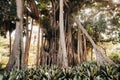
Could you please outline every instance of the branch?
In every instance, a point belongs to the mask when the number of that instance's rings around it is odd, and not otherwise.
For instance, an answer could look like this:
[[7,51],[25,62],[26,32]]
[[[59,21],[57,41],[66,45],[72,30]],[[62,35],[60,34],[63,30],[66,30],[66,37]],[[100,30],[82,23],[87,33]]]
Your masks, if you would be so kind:
[[109,64],[107,63],[112,64],[116,64],[104,54],[102,52],[97,46],[91,37],[84,28],[80,22],[80,20],[74,15],[72,15],[75,21],[78,25],[78,28],[82,30],[82,31],[86,36],[91,43],[96,53],[96,57],[98,64],[102,65],[105,64]]
[[34,19],[37,19],[37,16],[27,7],[25,7],[24,12],[25,13],[29,16]]
[[30,6],[31,10],[32,13],[36,16],[36,20],[39,20],[39,14],[40,14],[38,10],[37,6],[35,2],[35,0],[29,0],[28,2]]

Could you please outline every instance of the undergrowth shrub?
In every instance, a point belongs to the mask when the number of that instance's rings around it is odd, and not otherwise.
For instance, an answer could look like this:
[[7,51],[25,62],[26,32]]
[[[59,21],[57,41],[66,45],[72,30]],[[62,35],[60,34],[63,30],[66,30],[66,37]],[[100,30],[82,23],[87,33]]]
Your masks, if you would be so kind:
[[43,66],[35,68],[27,69],[23,70],[19,70],[19,71],[15,69],[9,72],[5,72],[3,76],[3,80],[120,80],[120,66],[110,65],[105,65],[101,66],[96,64],[98,63],[91,63],[87,62],[85,63],[81,63],[80,65],[72,67],[65,68],[54,66]]
[[111,53],[113,54],[109,56],[116,64],[120,64],[120,56],[116,53]]

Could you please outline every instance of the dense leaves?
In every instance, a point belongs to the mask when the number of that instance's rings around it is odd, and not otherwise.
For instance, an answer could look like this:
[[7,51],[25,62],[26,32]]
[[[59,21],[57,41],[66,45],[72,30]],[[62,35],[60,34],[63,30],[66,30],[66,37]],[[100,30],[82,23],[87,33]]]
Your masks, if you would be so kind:
[[[31,79],[36,80],[47,79],[52,80],[65,79],[80,80],[78,79],[94,80],[99,79],[107,80],[112,79],[117,80],[119,75],[115,73],[119,73],[116,69],[118,68],[116,67],[115,66],[115,70],[113,66],[104,66],[106,67],[99,66],[95,64],[92,65],[87,63],[88,64],[82,64],[79,66],[72,68],[67,69],[63,68],[55,67],[56,66],[49,67],[47,66],[34,69],[29,69],[22,71],[13,70],[13,71],[8,74],[4,75],[6,77],[3,77],[10,80],[21,79]],[[81,20],[82,23],[85,28],[95,41],[98,42],[101,38],[101,37],[100,33],[104,33],[108,31],[105,30],[109,30],[110,34],[112,31],[113,33],[113,28],[111,31],[106,27],[109,25],[116,28],[115,32],[118,29],[119,25],[118,26],[119,20],[119,8],[113,8],[117,6],[110,5],[113,7],[111,7],[106,3],[100,3],[92,2],[95,0],[89,1],[91,0],[65,0],[64,5],[64,12],[69,12],[69,14],[75,13],[74,14],[80,10]],[[50,40],[57,35],[59,35],[55,32],[59,32],[55,29],[56,28],[53,22],[56,22],[57,24],[59,13],[59,4],[58,6],[59,0],[36,0],[36,4],[38,9],[40,13],[42,26],[43,26],[46,30],[45,38],[48,39],[49,43],[51,43]],[[0,3],[0,23],[7,21],[5,24],[6,24],[9,28],[11,32],[13,30],[9,27],[13,27],[15,28],[15,24],[13,24],[12,22],[16,16],[16,10],[15,1],[13,0],[1,0]],[[76,35],[78,30],[76,28],[78,27],[72,27],[74,28],[72,34],[74,37],[73,42],[75,45],[75,53],[78,53],[76,52],[77,50],[77,40],[78,40]],[[98,16],[96,13],[94,17],[94,12],[98,12],[99,15]],[[0,30],[2,30],[1,26],[4,26],[0,24]],[[87,11],[85,10],[90,10],[91,8],[91,12]],[[27,4],[26,6],[29,7],[31,6]],[[115,39],[119,38],[119,36],[118,35]],[[57,15],[57,19],[53,20],[56,17]],[[116,12],[116,14],[112,14],[115,12]],[[52,28],[51,28],[53,25],[54,28]],[[55,7],[55,10],[51,10],[54,9]],[[51,3],[52,5],[52,6],[50,5]],[[108,10],[106,8],[107,6]],[[7,22],[10,21],[10,23]],[[75,21],[71,22],[74,23],[74,22]],[[120,32],[118,31],[117,31],[118,33]],[[111,17],[113,18],[108,18]],[[110,70],[111,72],[108,71]]]
[[7,31],[11,31],[10,32],[14,29],[15,29],[15,25],[16,11],[16,7],[15,0],[0,0],[0,34],[5,36]]
[[110,65],[106,65],[102,66],[98,65],[97,64],[93,62],[92,63],[86,62],[88,63],[82,63],[79,65],[75,67],[63,68],[62,68],[55,66],[44,66],[32,69],[20,70],[22,71],[14,70],[10,71],[12,72],[6,73],[5,73],[3,78],[5,78],[2,80],[9,80],[7,79],[12,80],[119,80],[120,76],[120,74],[119,70],[120,66]]

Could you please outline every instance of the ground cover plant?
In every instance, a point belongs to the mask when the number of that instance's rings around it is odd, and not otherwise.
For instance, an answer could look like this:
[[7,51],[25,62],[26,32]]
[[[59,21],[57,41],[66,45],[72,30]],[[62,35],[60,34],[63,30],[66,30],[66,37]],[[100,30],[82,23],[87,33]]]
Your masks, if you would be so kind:
[[79,65],[74,67],[70,67],[66,68],[54,66],[43,66],[35,68],[33,68],[22,70],[17,70],[15,69],[9,72],[5,72],[3,76],[3,80],[120,80],[120,65],[104,65],[101,66],[96,63],[92,62],[93,63],[85,62],[87,63],[82,63]]

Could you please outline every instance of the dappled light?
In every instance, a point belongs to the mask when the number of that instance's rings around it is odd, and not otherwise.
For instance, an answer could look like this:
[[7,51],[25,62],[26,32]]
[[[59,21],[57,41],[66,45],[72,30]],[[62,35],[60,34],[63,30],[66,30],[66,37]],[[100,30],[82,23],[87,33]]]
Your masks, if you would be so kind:
[[120,0],[111,0],[114,2],[112,3],[119,4],[120,2]]

